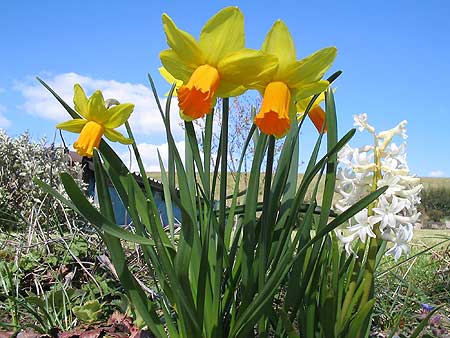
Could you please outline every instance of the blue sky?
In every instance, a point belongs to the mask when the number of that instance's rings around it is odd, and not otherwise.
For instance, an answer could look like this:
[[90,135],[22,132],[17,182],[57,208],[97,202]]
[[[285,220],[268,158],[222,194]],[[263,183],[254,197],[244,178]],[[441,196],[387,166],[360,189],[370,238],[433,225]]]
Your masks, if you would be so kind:
[[[52,140],[55,130],[53,125],[66,117],[49,95],[39,87],[34,77],[39,76],[50,83],[70,102],[73,83],[80,82],[90,91],[99,88],[121,100],[134,100],[137,108],[132,125],[136,130],[138,142],[148,151],[164,146],[164,137],[146,81],[147,71],[153,75],[162,96],[168,87],[159,76],[157,69],[160,65],[158,54],[166,45],[161,23],[161,13],[167,12],[180,27],[196,36],[207,19],[220,9],[229,5],[239,5],[246,19],[246,39],[248,48],[259,48],[267,32],[275,20],[280,18],[286,22],[296,42],[298,57],[303,57],[323,47],[334,45],[339,49],[332,71],[340,69],[344,72],[337,82],[336,101],[341,135],[353,125],[352,115],[364,112],[368,114],[370,122],[379,130],[391,128],[403,119],[408,119],[408,157],[411,170],[422,176],[450,176],[450,145],[448,127],[450,123],[450,106],[448,102],[450,67],[450,2],[445,0],[409,1],[287,1],[283,0],[271,1],[183,1],[175,0],[131,1],[46,1],[1,1],[0,6],[0,40],[2,44],[0,56],[0,126],[13,136],[28,129],[34,138],[45,136]],[[314,141],[314,128],[309,124],[302,136],[302,148],[305,154]],[[364,138],[357,136],[353,144],[360,144]],[[152,165],[152,155],[147,155],[148,165]],[[67,134],[68,143],[74,140]],[[182,132],[177,136],[181,143]]]

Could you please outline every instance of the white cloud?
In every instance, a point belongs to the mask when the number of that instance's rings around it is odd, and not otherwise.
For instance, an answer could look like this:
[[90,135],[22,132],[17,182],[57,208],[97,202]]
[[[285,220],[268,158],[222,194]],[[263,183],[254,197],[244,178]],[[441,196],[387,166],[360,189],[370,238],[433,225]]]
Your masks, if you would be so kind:
[[[89,95],[97,89],[101,89],[105,98],[114,98],[122,102],[129,102],[135,104],[135,109],[130,119],[130,123],[134,132],[139,134],[152,135],[156,133],[160,135],[164,135],[164,126],[156,103],[150,88],[142,84],[138,84],[109,80],[95,79],[75,73],[66,73],[45,77],[44,81],[58,93],[68,104],[72,105],[73,93],[73,85],[78,82]],[[37,116],[60,122],[66,120],[68,116],[67,113],[51,94],[39,83],[36,80],[34,84],[22,83],[16,86],[26,100],[22,107],[26,113]],[[176,98],[171,103],[171,110],[172,132],[177,136],[182,134],[182,130],[178,125],[181,121],[178,114],[178,110]],[[164,109],[166,99],[160,99]]]
[[[159,144],[139,143],[138,148],[140,154],[144,165],[145,170],[148,172],[160,172],[160,169],[158,155],[158,149],[162,159],[166,170],[167,170],[168,152],[168,143]],[[185,155],[185,144],[184,140],[179,142],[176,142],[176,146],[180,154],[181,159],[184,161]],[[130,161],[130,156],[129,152],[125,152],[120,154],[120,156],[126,165],[129,165]],[[131,159],[131,171],[135,172],[139,171],[138,166],[133,153]]]
[[433,170],[435,171],[431,171],[429,174],[430,177],[444,177],[445,175],[445,173],[441,170]]
[[2,128],[6,128],[10,126],[11,125],[11,121],[6,118],[4,114],[6,111],[6,107],[2,105],[0,105],[0,127]]

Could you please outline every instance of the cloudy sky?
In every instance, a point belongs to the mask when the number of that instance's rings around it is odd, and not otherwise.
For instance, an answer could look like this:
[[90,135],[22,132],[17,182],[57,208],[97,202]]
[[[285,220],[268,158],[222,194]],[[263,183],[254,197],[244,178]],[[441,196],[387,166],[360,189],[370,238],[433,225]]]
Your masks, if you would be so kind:
[[[162,123],[146,78],[147,72],[154,76],[162,101],[168,86],[156,71],[160,64],[158,53],[167,47],[161,24],[161,14],[167,12],[180,27],[197,36],[206,20],[221,8],[230,5],[238,5],[243,11],[246,21],[247,47],[259,48],[267,31],[275,20],[280,18],[286,22],[296,42],[298,56],[303,57],[322,47],[333,45],[338,46],[338,56],[331,71],[341,69],[345,72],[337,82],[336,101],[341,135],[352,126],[352,115],[366,112],[370,121],[379,130],[388,129],[404,119],[408,119],[408,156],[411,170],[422,176],[450,176],[450,145],[448,129],[450,122],[450,106],[448,102],[450,63],[447,58],[450,53],[450,2],[445,0],[411,1],[402,0],[382,1],[323,1],[319,2],[292,0],[231,1],[214,0],[191,1],[161,0],[124,2],[91,0],[65,1],[0,1],[0,126],[13,137],[27,130],[37,139],[45,136],[51,142],[55,134],[54,124],[68,119],[66,114],[50,95],[35,79],[37,75],[50,84],[68,103],[72,101],[73,83],[79,83],[90,93],[97,89],[103,90],[106,98],[113,97],[122,102],[132,102],[137,106],[130,121],[149,171],[157,169],[156,148],[163,154],[166,147]],[[314,142],[314,127],[308,124],[301,138],[302,154],[304,161]],[[184,146],[182,129],[174,131],[181,150]],[[368,140],[358,135],[353,141],[354,146]],[[175,126],[179,121],[177,110],[174,106],[172,113]],[[67,142],[71,144],[76,136],[64,133]],[[125,156],[129,150],[125,148],[117,148]]]

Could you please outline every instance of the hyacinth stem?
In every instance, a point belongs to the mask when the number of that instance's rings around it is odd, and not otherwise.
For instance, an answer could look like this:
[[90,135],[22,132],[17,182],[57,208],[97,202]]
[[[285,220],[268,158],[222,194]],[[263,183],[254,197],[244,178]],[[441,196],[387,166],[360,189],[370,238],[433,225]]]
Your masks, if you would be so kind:
[[[373,285],[373,275],[375,268],[376,257],[380,244],[378,239],[380,235],[378,224],[376,224],[373,230],[377,237],[378,238],[370,238],[366,264],[364,266],[364,288],[359,305],[359,310],[368,302]],[[341,322],[343,322],[348,311],[353,297],[355,293],[357,284],[358,277],[363,266],[362,262],[365,255],[365,246],[360,246],[357,256],[358,256],[355,265],[342,307],[341,316]],[[375,136],[374,141],[374,162],[376,166],[372,180],[372,185],[371,190],[372,192],[377,190],[378,182],[382,177],[381,170],[381,151],[377,146],[377,140]],[[373,210],[377,200],[376,200],[368,206],[368,217],[373,215]]]
[[[376,223],[373,230],[376,236],[375,238],[370,238],[367,259],[364,269],[364,287],[359,306],[359,311],[373,296],[374,278],[373,278],[375,269],[377,253],[378,253],[381,242],[379,238],[381,234],[379,228],[379,223]],[[381,156],[383,149],[377,148],[377,140],[375,136],[374,143],[374,162],[376,166],[372,182],[372,191],[377,190],[378,182],[382,177],[381,168]],[[368,206],[368,217],[373,216],[373,209],[377,200]],[[365,333],[360,331],[358,335],[360,337]]]

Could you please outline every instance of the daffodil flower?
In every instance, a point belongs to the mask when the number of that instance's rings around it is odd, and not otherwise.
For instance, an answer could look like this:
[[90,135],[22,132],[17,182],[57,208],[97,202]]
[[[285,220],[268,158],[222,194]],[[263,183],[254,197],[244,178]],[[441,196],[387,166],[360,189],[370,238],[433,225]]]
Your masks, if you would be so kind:
[[75,109],[82,118],[77,118],[58,124],[56,128],[76,133],[80,133],[78,140],[74,143],[74,147],[80,156],[93,157],[93,148],[98,148],[101,139],[104,134],[110,141],[126,144],[131,144],[132,140],[126,137],[121,133],[114,129],[125,123],[128,119],[133,111],[134,105],[128,103],[107,107],[102,94],[99,90],[95,91],[89,99],[79,84],[75,84],[74,89],[74,99]]
[[260,82],[255,86],[251,87],[260,91],[263,96],[263,100],[260,111],[255,118],[255,123],[263,133],[274,136],[278,138],[284,137],[290,128],[291,120],[295,120],[295,112],[296,114],[295,102],[324,91],[329,85],[328,81],[321,79],[332,63],[336,55],[336,47],[330,47],[322,49],[301,60],[296,60],[296,51],[292,37],[287,27],[283,21],[277,20],[267,35],[262,47],[262,51],[268,54],[275,55],[278,59],[278,66],[276,72],[264,83]]
[[[327,132],[327,128],[325,124],[325,111],[321,108],[320,104],[325,100],[325,94],[323,91],[317,98],[314,102],[308,113],[309,117],[317,129],[319,133],[323,131],[323,132]],[[297,101],[296,105],[297,115],[297,121],[302,119],[307,108],[313,96]]]
[[180,114],[184,119],[189,120],[197,119],[211,112],[217,97],[228,97],[240,95],[249,87],[260,86],[271,78],[277,67],[276,57],[267,55],[260,51],[245,49],[244,20],[242,13],[237,7],[228,7],[221,10],[206,23],[202,30],[198,41],[190,34],[178,28],[168,15],[163,14],[162,19],[169,49],[162,51],[160,57],[164,68],[173,78],[183,83],[177,91]]

